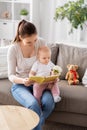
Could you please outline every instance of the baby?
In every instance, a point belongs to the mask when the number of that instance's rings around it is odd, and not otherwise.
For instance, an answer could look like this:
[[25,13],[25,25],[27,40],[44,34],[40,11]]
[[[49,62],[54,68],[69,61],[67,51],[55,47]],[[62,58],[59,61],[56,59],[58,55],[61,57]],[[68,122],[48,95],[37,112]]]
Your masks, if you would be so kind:
[[[55,68],[55,65],[51,62],[50,58],[51,60],[51,51],[47,46],[43,46],[39,48],[38,51],[37,56],[37,60],[33,65],[29,74],[29,78],[31,76],[46,76],[55,75],[55,71],[56,73],[56,74],[60,73],[58,74],[60,75],[61,70],[62,71],[61,67],[58,66],[58,67],[60,70],[60,72],[57,73],[58,72],[53,70],[53,68]],[[51,82],[48,83],[48,82],[41,84],[35,82],[33,86],[33,93],[36,99],[37,99],[40,105],[41,101],[40,102],[42,94],[45,89],[50,89],[52,93],[54,100],[54,102],[59,102],[61,99],[62,98],[58,95],[60,95],[60,91],[59,91],[57,79],[55,80],[57,81]]]

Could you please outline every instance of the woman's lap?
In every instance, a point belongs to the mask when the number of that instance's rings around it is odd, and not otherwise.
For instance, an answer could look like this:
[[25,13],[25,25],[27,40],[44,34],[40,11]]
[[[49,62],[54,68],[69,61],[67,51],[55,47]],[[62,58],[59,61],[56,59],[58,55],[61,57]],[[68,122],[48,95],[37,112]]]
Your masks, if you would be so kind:
[[[51,93],[49,92],[51,91],[44,91],[41,101],[42,103],[42,110],[41,108],[38,103],[38,102],[32,94],[33,92],[33,86],[25,87],[24,85],[20,84],[14,84],[11,89],[12,94],[15,99],[22,105],[25,107],[26,107],[33,110],[39,115],[40,119],[40,124],[43,124],[46,118],[50,115],[53,110],[55,106],[55,104]],[[34,130],[39,130],[41,129],[37,129],[37,128]]]
[[38,113],[39,117],[41,112],[39,105],[37,101],[32,94],[32,86],[28,87],[26,87],[23,85],[19,84],[15,84],[14,86],[13,84],[11,91],[14,98],[22,105],[27,108],[29,108],[33,110],[37,113]]

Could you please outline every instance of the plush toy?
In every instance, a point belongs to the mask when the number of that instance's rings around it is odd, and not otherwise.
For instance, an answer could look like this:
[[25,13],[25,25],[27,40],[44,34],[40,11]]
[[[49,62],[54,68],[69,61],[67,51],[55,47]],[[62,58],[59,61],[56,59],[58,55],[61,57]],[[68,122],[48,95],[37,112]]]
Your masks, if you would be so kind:
[[60,76],[62,72],[62,68],[60,67],[61,66],[55,65],[51,71],[51,75],[57,75],[58,76],[57,80],[60,81]]
[[60,76],[62,71],[62,68],[60,66],[56,65],[55,65],[52,70],[54,75],[56,75]]
[[67,65],[68,71],[66,74],[66,75],[65,79],[68,80],[69,85],[73,85],[74,83],[74,85],[79,84],[79,75],[77,71],[78,67],[78,65],[69,64]]

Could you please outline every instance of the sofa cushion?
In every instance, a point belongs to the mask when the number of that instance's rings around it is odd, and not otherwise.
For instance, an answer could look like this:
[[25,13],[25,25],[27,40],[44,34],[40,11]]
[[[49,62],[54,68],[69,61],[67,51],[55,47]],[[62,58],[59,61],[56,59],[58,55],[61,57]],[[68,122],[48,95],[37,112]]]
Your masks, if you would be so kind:
[[[49,126],[53,127],[51,126],[54,122],[54,126],[56,126],[56,129],[50,129],[50,128],[46,130],[87,130],[87,115],[83,114],[74,113],[70,112],[57,112],[53,111],[52,113],[48,118],[46,124],[50,123]],[[59,125],[60,122],[63,127],[64,124],[64,128],[60,128]],[[58,126],[55,125],[59,124],[58,125]],[[66,126],[67,125],[69,126]]]
[[13,96],[12,96],[10,91],[12,84],[8,79],[4,79],[0,80],[0,104],[7,105],[18,105],[20,104],[15,101],[17,100],[14,100]]
[[68,82],[64,80],[62,80],[59,82],[58,83],[60,89],[60,93],[62,98],[61,102],[57,103],[56,106],[55,111],[59,111],[68,112],[76,113],[87,114],[87,88],[83,87],[83,85],[68,85]]
[[[78,125],[77,127],[77,125],[73,125],[69,124],[71,125],[67,124],[61,123],[54,121],[56,122],[52,121],[46,121],[44,127],[43,125],[43,130],[87,130],[87,128],[86,127],[82,127]],[[82,122],[84,119],[84,116],[83,118],[81,117],[80,119],[83,119]],[[68,116],[66,115],[63,116],[63,117],[66,116],[65,118]],[[61,117],[58,115],[55,116],[59,116],[59,118]],[[51,117],[54,119],[54,116]],[[69,118],[71,116],[70,114]],[[76,122],[76,117],[75,120]],[[61,116],[62,117],[62,114]],[[64,118],[62,118],[62,119],[63,119]],[[70,122],[70,119],[69,120]],[[67,120],[67,122],[68,122],[68,121]],[[82,124],[82,123],[81,122],[81,124]]]
[[65,45],[63,44],[59,44],[59,53],[57,59],[57,64],[61,66],[63,70],[61,77],[61,79],[65,79],[66,72],[68,71],[67,68],[67,64],[77,64],[79,67],[78,72],[80,77],[80,81],[81,81],[84,74],[85,70],[87,67],[86,58],[87,60],[87,48],[78,47],[74,46]]

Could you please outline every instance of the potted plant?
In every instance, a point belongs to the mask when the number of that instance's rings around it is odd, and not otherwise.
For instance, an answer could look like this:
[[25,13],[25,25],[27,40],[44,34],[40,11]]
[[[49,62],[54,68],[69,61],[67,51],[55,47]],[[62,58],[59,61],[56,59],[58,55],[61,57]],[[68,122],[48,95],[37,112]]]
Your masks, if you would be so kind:
[[24,8],[25,9],[21,9],[20,12],[21,19],[27,19],[27,15],[29,14],[28,10]]
[[57,21],[58,19],[63,20],[65,18],[67,18],[71,25],[70,33],[74,32],[73,31],[73,28],[78,29],[80,26],[81,30],[83,29],[83,25],[86,23],[87,19],[87,6],[85,3],[84,5],[84,0],[78,0],[76,1],[70,1],[62,6],[56,8],[54,19]]

